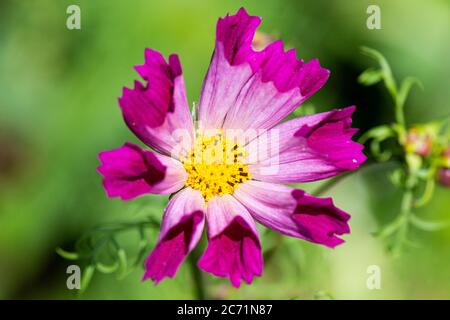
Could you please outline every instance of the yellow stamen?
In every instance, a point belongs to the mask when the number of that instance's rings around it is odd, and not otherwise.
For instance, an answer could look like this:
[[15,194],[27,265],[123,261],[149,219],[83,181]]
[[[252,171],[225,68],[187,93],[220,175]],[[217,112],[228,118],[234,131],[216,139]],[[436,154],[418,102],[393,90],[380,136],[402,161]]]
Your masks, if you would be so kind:
[[239,184],[251,178],[247,165],[243,164],[243,159],[247,156],[246,151],[238,144],[226,139],[223,135],[221,131],[213,136],[197,135],[195,144],[189,155],[181,160],[185,169],[189,175],[185,185],[191,187],[200,191],[207,202],[215,196],[221,196],[227,194],[232,194]]

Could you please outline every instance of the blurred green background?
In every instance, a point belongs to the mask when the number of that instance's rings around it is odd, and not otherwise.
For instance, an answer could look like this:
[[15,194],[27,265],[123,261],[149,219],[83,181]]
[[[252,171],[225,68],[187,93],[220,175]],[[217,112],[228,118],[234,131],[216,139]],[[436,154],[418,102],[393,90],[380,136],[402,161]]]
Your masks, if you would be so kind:
[[[393,120],[392,106],[383,86],[364,88],[356,82],[357,74],[375,63],[360,54],[359,47],[365,45],[375,48],[387,57],[397,77],[416,76],[424,83],[425,91],[414,89],[407,103],[407,120],[411,123],[444,118],[450,111],[450,2],[446,0],[355,1],[351,0],[277,1],[109,1],[105,0],[63,1],[38,0],[34,1],[2,0],[0,4],[0,298],[75,298],[75,294],[66,287],[66,267],[72,263],[54,254],[58,245],[69,249],[82,234],[96,225],[116,221],[131,221],[150,215],[159,218],[167,201],[166,197],[148,196],[129,202],[106,198],[97,169],[97,152],[118,147],[125,141],[138,142],[124,124],[117,102],[122,86],[130,86],[137,76],[132,67],[143,62],[144,47],[154,48],[166,55],[175,52],[180,55],[190,102],[198,99],[199,91],[213,51],[216,19],[243,6],[252,14],[263,17],[262,31],[282,39],[305,59],[319,58],[322,65],[331,70],[330,81],[311,100],[319,111],[355,104],[359,105],[354,124],[363,130]],[[326,296],[338,299],[386,299],[450,298],[450,229],[432,233],[415,231],[409,236],[421,246],[405,250],[397,260],[386,253],[385,244],[371,235],[379,226],[392,220],[399,211],[400,195],[386,178],[392,167],[382,165],[353,174],[327,192],[338,206],[352,214],[352,233],[345,237],[347,243],[333,250],[286,237],[265,266],[264,275],[250,286],[244,285],[238,290],[231,287],[228,281],[203,274],[208,296],[213,298],[262,299],[309,299]],[[83,298],[112,299],[144,299],[195,298],[190,266],[185,262],[175,279],[163,281],[159,286],[140,282],[143,270],[141,266],[122,279],[97,273]],[[450,219],[450,199],[448,190],[438,188],[431,203],[419,212],[420,216],[431,219]],[[82,30],[67,30],[66,25],[66,7],[74,3],[81,7]],[[366,9],[370,3],[381,6],[382,30],[368,30]],[[369,265],[379,265],[382,273],[381,290],[369,290],[366,285]],[[276,238],[273,232],[263,231],[263,246],[268,249]],[[123,242],[131,249],[138,244],[131,234]],[[153,241],[158,233],[154,231],[147,234]],[[309,191],[318,185],[301,185]]]

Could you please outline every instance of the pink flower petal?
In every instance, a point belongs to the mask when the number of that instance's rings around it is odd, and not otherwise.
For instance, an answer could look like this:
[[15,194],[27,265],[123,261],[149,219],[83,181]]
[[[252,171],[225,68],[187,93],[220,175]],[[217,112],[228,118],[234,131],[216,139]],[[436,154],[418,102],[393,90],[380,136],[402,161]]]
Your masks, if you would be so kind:
[[[347,108],[303,117],[287,121],[275,127],[251,142],[247,147],[250,153],[258,152],[257,162],[249,165],[249,169],[254,179],[263,181],[279,183],[293,183],[314,181],[334,176],[342,172],[358,168],[366,159],[362,152],[363,146],[351,140],[357,129],[351,128],[351,116],[356,107]],[[270,140],[274,137],[279,139]]]
[[131,143],[126,143],[125,145],[117,149],[101,152],[99,156],[101,163],[98,170],[104,178],[103,183],[105,189],[109,197],[119,197],[123,200],[129,200],[138,196],[149,193],[158,194],[168,194],[176,191],[183,187],[186,179],[187,175],[181,163],[174,159],[148,151],[144,150],[138,146]]
[[145,55],[145,64],[134,67],[145,81],[145,85],[136,80],[133,89],[124,88],[122,95],[119,99],[119,104],[122,110],[124,118],[129,128],[147,145],[164,154],[176,157],[185,149],[190,149],[193,135],[193,125],[188,106],[181,66],[177,55],[170,55],[168,64],[159,52],[146,48]]
[[204,218],[205,206],[203,198],[199,192],[190,188],[186,188],[172,197],[165,211],[163,219],[158,243],[147,259],[145,265],[146,270],[144,276],[144,280],[150,279],[157,283],[161,281],[164,277],[173,277],[189,252],[194,248],[200,239],[204,225]]
[[303,190],[295,189],[286,186],[257,181],[247,181],[239,186],[234,193],[235,198],[245,206],[253,217],[259,222],[267,227],[271,228],[287,235],[303,239],[330,247],[334,247],[344,242],[344,241],[336,236],[351,232],[347,223],[350,218],[348,214],[334,206],[331,198],[319,198],[306,194]]
[[214,198],[208,202],[207,216],[209,245],[197,265],[203,270],[219,277],[228,277],[234,287],[239,287],[242,279],[249,284],[253,281],[253,276],[261,276],[263,266],[260,242],[255,224],[248,212],[236,199],[229,195]]
[[216,46],[208,72],[204,82],[199,104],[199,117],[201,128],[210,129],[224,128],[231,129],[267,129],[272,127],[318,90],[328,79],[329,71],[320,67],[317,59],[306,63],[296,58],[295,50],[284,51],[282,42],[278,41],[271,44],[261,51],[254,51],[250,46],[256,30],[261,21],[260,17],[249,16],[242,7],[235,16],[227,16],[217,22]]

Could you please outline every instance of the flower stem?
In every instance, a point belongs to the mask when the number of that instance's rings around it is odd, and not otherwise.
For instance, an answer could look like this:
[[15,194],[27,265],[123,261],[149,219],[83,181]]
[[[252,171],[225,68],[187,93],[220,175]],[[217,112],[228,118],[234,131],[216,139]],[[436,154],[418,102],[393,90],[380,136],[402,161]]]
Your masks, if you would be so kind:
[[402,246],[407,240],[407,234],[408,230],[413,207],[414,205],[414,189],[417,183],[417,179],[414,172],[409,171],[405,186],[405,189],[402,198],[399,218],[402,222],[397,233],[395,237],[395,242],[392,251],[394,256],[399,256]]
[[404,111],[403,104],[398,101],[398,98],[393,98],[396,100],[395,103],[395,117],[397,124],[399,124],[406,132],[406,125]]

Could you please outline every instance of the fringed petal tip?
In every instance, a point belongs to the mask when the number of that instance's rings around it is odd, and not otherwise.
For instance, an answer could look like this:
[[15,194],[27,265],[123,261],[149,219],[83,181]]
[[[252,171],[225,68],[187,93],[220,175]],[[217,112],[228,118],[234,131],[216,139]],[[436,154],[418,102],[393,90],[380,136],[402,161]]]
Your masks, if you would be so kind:
[[247,62],[252,58],[257,58],[257,57],[251,47],[251,44],[255,33],[262,20],[260,17],[247,15],[248,14],[244,8],[240,8],[235,15],[228,15],[223,18],[219,18],[216,28],[216,41],[222,44],[224,52],[224,56],[231,65],[238,65],[242,63]]
[[174,78],[176,74],[180,72],[181,67],[176,63],[171,64],[166,62],[162,54],[152,49],[147,48],[145,51],[145,62],[141,65],[137,65],[134,67],[137,72],[145,82],[144,84],[135,79],[133,88],[123,87],[121,96],[118,100],[124,116],[126,123],[135,134],[145,142],[145,128],[140,128],[140,126],[147,126],[152,128],[160,126],[164,123],[167,112],[173,110],[173,103],[172,99]]
[[[364,146],[352,140],[352,138],[359,130],[355,128],[351,128],[352,121],[351,117],[357,106],[351,106],[346,108],[332,111],[326,119],[317,124],[306,134],[309,147],[325,157],[330,162],[342,171],[353,170],[357,169],[367,159],[363,152]],[[305,135],[304,128],[302,128],[294,135],[299,136]]]
[[[166,62],[162,54],[155,50],[148,48],[146,48],[144,52],[145,59],[144,64],[140,65],[135,65],[135,69],[142,78],[147,81],[151,80],[154,81],[162,81],[173,80],[177,77],[182,75],[182,69],[181,64],[179,58],[177,54],[173,54],[169,55],[168,62]],[[159,76],[163,76],[163,77],[158,79]]]
[[249,63],[252,68],[253,72],[261,72],[263,82],[273,82],[277,89],[282,92],[286,92],[297,87],[305,100],[311,96],[324,85],[328,78],[330,73],[327,69],[321,67],[318,60],[314,59],[306,63],[301,59],[297,59],[295,48],[285,51],[281,40],[275,41],[262,50],[256,52],[252,47],[252,41],[256,31],[262,20],[260,17],[249,15],[243,7],[234,15],[220,18],[217,24],[217,30],[216,34],[217,42],[222,44],[224,52],[224,56],[231,65],[238,65],[244,63]]
[[190,248],[193,247],[191,243],[193,241],[197,243],[199,236],[195,237],[196,230],[205,217],[202,211],[198,211],[189,216],[185,216],[180,223],[171,229],[160,241],[146,260],[145,265],[145,272],[141,281],[152,280],[155,286],[165,278],[173,278],[176,274],[179,268],[190,251]]
[[260,243],[255,223],[246,208],[233,197],[224,195],[226,196],[218,197],[211,200],[208,204],[207,214],[208,236],[208,245],[198,263],[199,268],[218,277],[228,278],[233,286],[239,287],[242,279],[249,284],[252,282],[254,276],[259,276],[262,274],[263,262]]
[[104,177],[103,181],[103,185],[108,197],[118,197],[124,200],[129,200],[146,193],[150,192],[152,186],[163,180],[165,175],[166,167],[162,165],[152,153],[147,153],[138,146],[130,143],[126,143],[121,147],[116,149],[101,152],[98,156],[100,160],[101,164],[97,167],[97,171]]
[[193,126],[186,95],[181,64],[176,54],[170,55],[166,62],[162,54],[152,49],[145,49],[145,64],[134,66],[137,72],[143,80],[135,80],[132,88],[124,87],[118,101],[125,121],[130,130],[145,144],[166,155],[177,156],[173,153],[177,148],[177,143],[172,134],[176,129],[181,129],[189,133],[193,132]]
[[[286,121],[272,128],[279,138],[277,143],[268,144],[266,156],[261,158],[249,165],[249,169],[254,179],[268,182],[283,183],[297,183],[315,181],[331,177],[346,171],[354,170],[364,163],[366,158],[362,151],[364,146],[352,140],[353,135],[358,131],[351,127],[352,121],[351,117],[356,108],[352,106],[347,108],[300,117]],[[261,142],[266,143],[262,135],[262,139],[256,139],[248,145],[248,150],[257,150]]]
[[295,88],[299,89],[303,101],[309,98],[325,84],[329,77],[330,71],[320,66],[319,59],[313,59],[305,63],[302,59],[297,59],[296,50],[292,49],[285,51],[282,41],[276,41],[269,45],[260,53],[263,57],[259,65],[252,63],[252,69],[260,68],[263,82],[273,82],[276,88],[281,92],[286,92]]
[[209,241],[208,247],[198,263],[199,268],[218,277],[224,278],[228,278],[234,287],[239,288],[241,284],[241,280],[244,280],[247,284],[251,284],[254,276],[261,276],[262,272],[262,264],[261,247],[259,241],[242,217],[236,217],[223,232]]
[[258,181],[248,181],[240,185],[235,192],[235,196],[248,210],[255,219],[265,226],[288,236],[296,237],[332,248],[344,242],[344,241],[336,236],[349,233],[350,229],[347,223],[351,216],[333,205],[331,198],[317,198],[310,195],[299,189],[294,189],[284,185],[270,183]]
[[197,244],[201,237],[203,229],[205,217],[204,211],[204,202],[199,193],[191,188],[187,188],[175,195],[170,201],[165,211],[161,227],[161,231],[158,243],[146,260],[145,265],[145,272],[142,280],[152,280],[156,285],[166,277],[170,278],[174,277],[178,269],[188,255]]
[[345,242],[346,241],[336,236],[350,233],[350,229],[348,222],[351,216],[335,206],[331,198],[318,198],[305,193],[303,190],[296,189],[292,191],[292,197],[296,200],[297,204],[292,216],[293,220],[306,232],[307,239],[313,242],[318,243],[333,248]]
[[256,30],[262,20],[258,17],[249,16],[244,9],[240,9],[237,14],[219,19],[217,27],[216,45],[208,72],[204,81],[199,102],[199,119],[203,128],[210,129],[220,127],[228,129],[270,129],[288,115],[323,86],[329,77],[329,71],[321,67],[317,59],[306,62],[296,57],[296,51],[292,49],[285,51],[282,40],[275,41],[266,46],[262,46],[256,51],[252,45]]
[[125,143],[122,147],[112,150],[104,151],[98,154],[101,164],[97,167],[97,171],[104,177],[103,181],[103,185],[108,197],[118,197],[123,200],[130,200],[139,196],[150,193],[157,194],[165,194],[174,192],[180,189],[183,185],[186,178],[186,172],[179,162],[171,158],[148,151],[132,143]]

